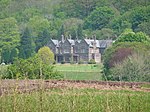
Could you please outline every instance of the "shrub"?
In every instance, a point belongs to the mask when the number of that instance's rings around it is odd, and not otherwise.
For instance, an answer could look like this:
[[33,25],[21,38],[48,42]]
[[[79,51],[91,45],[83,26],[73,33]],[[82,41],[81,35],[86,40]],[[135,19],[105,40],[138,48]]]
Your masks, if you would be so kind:
[[71,61],[70,64],[76,64],[76,62],[75,61]]
[[123,62],[115,64],[115,66],[110,69],[110,71],[112,75],[114,80],[129,81],[146,81],[150,82],[150,67],[149,69],[150,63],[149,57],[150,55],[145,55],[145,56],[141,54],[134,53],[132,56],[128,56]]
[[49,65],[44,63],[43,64],[39,57],[36,54],[36,56],[26,59],[16,59],[14,63],[15,64],[10,65],[8,68],[8,75],[3,78],[8,78],[10,79],[15,78],[13,79],[18,78],[24,79],[25,78],[33,79],[37,79],[41,78],[43,79],[47,79],[51,78],[49,79],[61,78],[62,76],[55,71],[54,72],[54,67],[53,65]]
[[77,63],[80,64],[84,64],[84,61],[81,60]]
[[7,71],[8,65],[0,65],[0,79],[5,77],[7,75]]
[[87,63],[90,64],[96,64],[95,60],[93,59],[92,59]]
[[148,44],[146,44],[138,42],[122,42],[115,44],[111,47],[106,50],[103,56],[104,69],[103,69],[105,77],[104,75],[104,78],[107,78],[109,80],[114,80],[114,76],[113,78],[111,71],[109,70],[114,67],[116,64],[121,63],[129,56],[130,56],[135,53],[139,53],[145,55],[149,54],[150,45]]
[[62,61],[61,64],[65,64],[65,61]]

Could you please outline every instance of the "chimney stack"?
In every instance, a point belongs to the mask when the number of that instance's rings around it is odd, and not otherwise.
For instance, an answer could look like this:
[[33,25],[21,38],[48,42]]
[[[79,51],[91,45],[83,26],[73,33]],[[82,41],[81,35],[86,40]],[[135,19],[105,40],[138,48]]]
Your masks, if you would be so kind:
[[70,34],[69,37],[70,41],[72,38]]
[[85,39],[88,39],[87,35],[85,33]]
[[64,41],[64,35],[61,35],[61,40],[63,44]]
[[96,35],[94,35],[94,41],[96,41]]

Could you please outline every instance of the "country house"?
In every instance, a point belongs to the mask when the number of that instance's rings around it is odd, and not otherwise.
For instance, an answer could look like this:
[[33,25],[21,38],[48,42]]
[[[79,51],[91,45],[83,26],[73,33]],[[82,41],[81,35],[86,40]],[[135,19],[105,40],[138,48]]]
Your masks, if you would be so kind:
[[95,36],[93,39],[84,39],[80,40],[76,39],[77,40],[69,39],[65,39],[63,35],[60,41],[58,40],[50,39],[50,40],[47,45],[53,52],[55,56],[56,63],[66,62],[64,63],[76,62],[74,63],[82,62],[86,63],[90,61],[90,60],[94,60],[96,63],[100,63],[101,61],[101,56],[106,48],[110,46],[112,44],[112,40],[96,40]]

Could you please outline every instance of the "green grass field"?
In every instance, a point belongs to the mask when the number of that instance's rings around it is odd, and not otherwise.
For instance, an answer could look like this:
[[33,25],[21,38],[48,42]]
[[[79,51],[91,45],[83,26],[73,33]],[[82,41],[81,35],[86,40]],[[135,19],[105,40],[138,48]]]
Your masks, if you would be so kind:
[[75,64],[69,65],[71,64],[63,64],[61,65],[55,65],[55,71],[56,69],[59,73],[64,75],[64,79],[77,80],[102,80],[101,76],[102,66],[102,65],[83,64],[79,65]]
[[123,90],[106,90],[86,89],[58,89],[54,88],[56,89],[52,89],[45,91],[41,91],[35,92],[28,94],[19,94],[15,93],[11,95],[8,95],[0,97],[0,112],[149,112],[150,108],[150,93],[148,92],[139,92]]

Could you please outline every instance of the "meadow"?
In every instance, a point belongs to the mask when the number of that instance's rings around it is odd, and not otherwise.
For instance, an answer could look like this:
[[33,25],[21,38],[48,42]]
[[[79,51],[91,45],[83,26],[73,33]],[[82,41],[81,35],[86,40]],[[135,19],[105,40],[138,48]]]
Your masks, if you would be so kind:
[[56,70],[65,77],[64,78],[64,79],[75,80],[102,80],[101,75],[102,69],[102,65],[100,64],[101,65],[89,64],[66,64],[60,65],[62,64],[59,64],[55,65],[55,70]]
[[[67,64],[63,65],[56,64],[54,69],[63,74],[65,79],[77,80],[77,81],[72,82],[52,80],[28,80],[30,79],[22,80],[18,80],[20,79],[14,80],[0,80],[0,112],[149,112],[150,108],[150,83],[145,83],[141,86],[136,87],[124,86],[120,86],[115,85],[113,86],[105,84],[103,85],[96,82],[91,84],[90,81],[87,83],[82,83],[78,81],[79,80],[97,80],[101,80],[101,75],[102,65],[71,65]],[[115,82],[120,84],[123,82]]]
[[102,90],[83,88],[85,89],[67,88],[64,89],[60,88],[52,88],[54,89],[45,90],[45,91],[41,89],[40,91],[30,93],[20,94],[14,93],[10,95],[5,95],[0,97],[0,112],[149,112],[150,108],[150,93],[148,92],[144,92],[125,90]]

